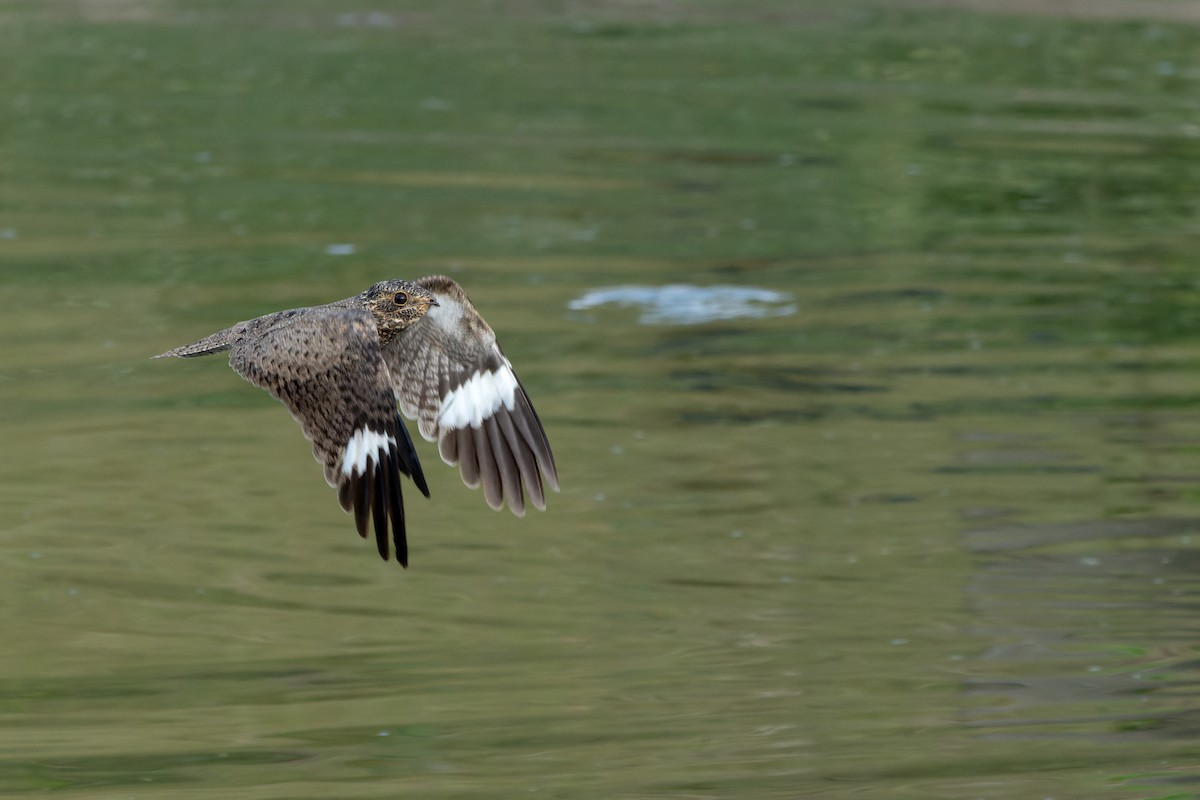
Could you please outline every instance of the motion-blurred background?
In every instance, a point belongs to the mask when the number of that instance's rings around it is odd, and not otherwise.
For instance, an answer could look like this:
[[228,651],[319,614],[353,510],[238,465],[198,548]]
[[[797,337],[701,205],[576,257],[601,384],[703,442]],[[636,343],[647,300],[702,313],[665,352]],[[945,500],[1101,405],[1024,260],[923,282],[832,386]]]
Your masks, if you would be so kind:
[[[477,0],[5,0],[0,3],[0,753],[3,797],[122,798],[1163,798],[1189,795],[1196,782],[1200,481],[1200,9],[1190,0],[876,0]],[[411,569],[384,563],[357,537],[286,410],[214,359],[151,363],[149,356],[255,315],[347,297],[380,279],[440,272],[460,280],[499,335],[550,431],[563,486],[545,514],[495,514],[420,442],[434,498],[409,493]]]

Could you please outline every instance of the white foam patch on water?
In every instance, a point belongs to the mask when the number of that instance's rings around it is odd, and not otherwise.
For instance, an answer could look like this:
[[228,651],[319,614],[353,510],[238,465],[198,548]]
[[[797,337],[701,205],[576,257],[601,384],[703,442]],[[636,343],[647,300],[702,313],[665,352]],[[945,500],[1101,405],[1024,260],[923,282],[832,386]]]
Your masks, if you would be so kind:
[[359,428],[348,441],[342,458],[342,471],[344,475],[349,476],[356,473],[361,475],[365,473],[368,460],[377,464],[382,458],[381,453],[386,453],[390,447],[395,446],[396,441],[392,436],[370,430],[366,428]]
[[481,426],[482,420],[496,412],[502,404],[509,410],[514,409],[517,379],[506,360],[502,367],[493,372],[476,372],[458,388],[446,394],[441,403],[439,422],[442,427],[452,429]]
[[641,307],[639,322],[643,324],[674,324],[679,325],[698,324],[722,320],[787,316],[796,313],[797,307],[788,294],[755,287],[723,285],[701,286],[686,284],[671,284],[660,286],[626,285],[591,290],[567,304],[570,311],[583,311],[610,304],[626,307]]

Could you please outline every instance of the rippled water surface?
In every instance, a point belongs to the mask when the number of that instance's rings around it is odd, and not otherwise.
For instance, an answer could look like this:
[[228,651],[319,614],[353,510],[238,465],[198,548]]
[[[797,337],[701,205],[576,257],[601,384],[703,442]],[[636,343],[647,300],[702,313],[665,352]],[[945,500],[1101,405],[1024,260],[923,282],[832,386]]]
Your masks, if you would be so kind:
[[[1197,782],[1200,531],[1200,273],[1196,265],[1200,32],[1183,3],[1070,5],[1064,17],[1039,4],[924,2],[448,3],[383,1],[343,10],[318,1],[13,0],[0,5],[0,596],[0,795],[16,798],[799,798],[1161,798],[1193,796]],[[381,562],[338,507],[293,420],[218,358],[152,363],[149,356],[255,315],[347,297],[379,279],[437,272],[458,278],[497,331],[550,431],[563,486],[546,513],[495,514],[420,442],[433,499],[409,491],[411,567]]]

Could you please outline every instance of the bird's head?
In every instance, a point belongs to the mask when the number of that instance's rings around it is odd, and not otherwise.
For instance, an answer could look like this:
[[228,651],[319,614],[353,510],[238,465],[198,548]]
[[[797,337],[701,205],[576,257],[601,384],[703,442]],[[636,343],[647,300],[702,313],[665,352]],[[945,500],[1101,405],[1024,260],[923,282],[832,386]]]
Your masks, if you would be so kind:
[[415,283],[402,280],[391,280],[378,283],[368,289],[364,296],[365,307],[375,318],[381,344],[386,344],[400,332],[420,320],[428,311],[430,307],[438,305],[438,301],[430,291]]

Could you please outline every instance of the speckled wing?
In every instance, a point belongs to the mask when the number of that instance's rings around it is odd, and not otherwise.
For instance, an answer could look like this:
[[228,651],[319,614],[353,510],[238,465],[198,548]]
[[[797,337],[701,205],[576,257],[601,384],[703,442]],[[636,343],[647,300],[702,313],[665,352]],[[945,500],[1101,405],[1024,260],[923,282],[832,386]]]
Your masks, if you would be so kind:
[[438,442],[440,456],[446,463],[459,466],[462,479],[470,487],[482,486],[487,503],[496,510],[506,504],[519,517],[525,513],[525,492],[534,507],[545,510],[545,485],[558,491],[556,466],[544,429],[509,360],[501,352],[493,332],[454,280],[444,276],[429,276],[415,282],[434,293],[439,303],[421,320],[399,334],[382,349],[403,414],[417,420],[420,433],[428,440]]
[[400,474],[408,474],[427,497],[428,491],[413,445],[398,413],[372,314],[364,310],[322,307],[283,312],[246,323],[246,335],[233,339],[229,363],[241,376],[271,393],[290,410],[312,442],[314,456],[323,465],[326,481],[337,489],[339,501],[345,511],[353,510],[358,531],[365,539],[371,520],[380,556],[389,559],[388,526],[390,519],[398,562],[407,566],[407,546]]

